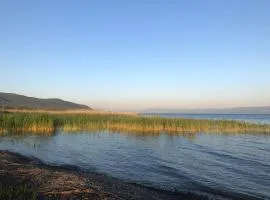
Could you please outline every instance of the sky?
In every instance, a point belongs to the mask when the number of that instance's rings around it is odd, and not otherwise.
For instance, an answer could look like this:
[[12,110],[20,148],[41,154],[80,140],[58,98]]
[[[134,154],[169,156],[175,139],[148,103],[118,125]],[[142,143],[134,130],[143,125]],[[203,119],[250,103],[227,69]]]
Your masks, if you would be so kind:
[[104,0],[81,1],[63,0],[30,1],[26,0],[0,0],[0,92],[8,92],[43,98],[61,98],[67,100],[86,104],[92,107],[113,110],[137,110],[149,108],[219,108],[253,106],[270,106],[270,0],[264,0],[166,0],[116,0],[112,1]]

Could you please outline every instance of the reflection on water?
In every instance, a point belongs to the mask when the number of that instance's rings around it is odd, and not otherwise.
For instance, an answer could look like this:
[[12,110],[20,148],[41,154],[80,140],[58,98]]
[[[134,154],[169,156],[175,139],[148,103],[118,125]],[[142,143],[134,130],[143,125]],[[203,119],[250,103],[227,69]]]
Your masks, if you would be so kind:
[[173,135],[165,134],[137,134],[111,133],[104,131],[99,133],[93,132],[67,133],[61,132],[51,136],[41,135],[26,135],[22,136],[8,135],[0,137],[0,149],[14,151],[29,156],[34,156],[50,164],[57,165],[75,165],[86,171],[105,173],[121,179],[167,190],[180,192],[185,191],[201,193],[209,193],[232,198],[254,199],[258,198],[270,198],[270,136],[264,135],[246,135],[196,134]]

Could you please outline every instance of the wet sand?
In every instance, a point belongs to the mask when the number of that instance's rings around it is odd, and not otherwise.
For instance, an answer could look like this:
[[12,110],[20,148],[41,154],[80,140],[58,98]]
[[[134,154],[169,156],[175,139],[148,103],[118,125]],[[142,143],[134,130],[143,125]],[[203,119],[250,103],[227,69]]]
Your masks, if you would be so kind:
[[75,167],[65,166],[57,167],[59,166],[50,166],[43,163],[39,160],[35,158],[28,158],[18,154],[5,151],[0,151],[0,185],[2,189],[9,187],[16,187],[20,185],[25,184],[29,187],[34,189],[37,193],[37,199],[114,199],[181,199],[205,199],[205,197],[199,196],[192,194],[183,194],[159,190],[142,186],[137,184],[128,183],[102,174],[86,173],[81,171]]

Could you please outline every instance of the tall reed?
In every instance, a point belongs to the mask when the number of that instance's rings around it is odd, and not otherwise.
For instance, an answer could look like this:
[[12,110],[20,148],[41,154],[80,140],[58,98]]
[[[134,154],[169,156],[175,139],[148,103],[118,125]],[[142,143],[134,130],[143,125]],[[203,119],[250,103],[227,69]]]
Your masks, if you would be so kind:
[[31,114],[27,113],[10,113],[12,114],[6,113],[0,113],[0,131],[1,133],[10,132],[26,132],[45,133],[49,133],[54,132],[55,128],[55,124],[54,126],[55,121],[53,117],[46,114],[42,114],[32,113]]
[[118,131],[152,133],[162,132],[175,133],[197,133],[201,132],[218,133],[270,133],[270,124],[260,124],[243,122],[231,120],[214,120],[192,119],[171,118],[153,117],[149,117],[134,115],[95,114],[91,115],[85,114],[56,114],[34,113],[2,113],[0,116],[0,132],[33,132],[37,133],[48,132],[52,133],[57,129],[61,129],[65,131],[79,131],[83,130],[87,131],[92,130],[107,130]]

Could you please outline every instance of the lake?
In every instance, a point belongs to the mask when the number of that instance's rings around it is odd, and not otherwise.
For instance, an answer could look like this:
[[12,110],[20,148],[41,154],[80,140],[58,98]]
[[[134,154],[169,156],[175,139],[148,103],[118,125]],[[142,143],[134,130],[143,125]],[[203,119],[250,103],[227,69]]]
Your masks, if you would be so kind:
[[173,118],[179,118],[198,119],[225,120],[231,120],[244,121],[254,123],[265,123],[269,124],[270,122],[270,114],[203,114],[179,113],[143,113],[140,115],[151,116],[155,115],[157,116]]
[[60,131],[51,136],[37,135],[8,135],[0,136],[0,150],[7,150],[19,153],[23,155],[36,157],[48,164],[53,165],[70,165],[75,166],[86,172],[103,173],[127,182],[135,183],[158,189],[182,193],[188,192],[192,193],[205,195],[211,199],[270,199],[270,135],[248,134],[209,134],[205,133],[189,134],[174,136],[166,134],[153,134],[149,135],[143,134],[110,132],[106,131],[98,132],[89,132],[67,133]]

